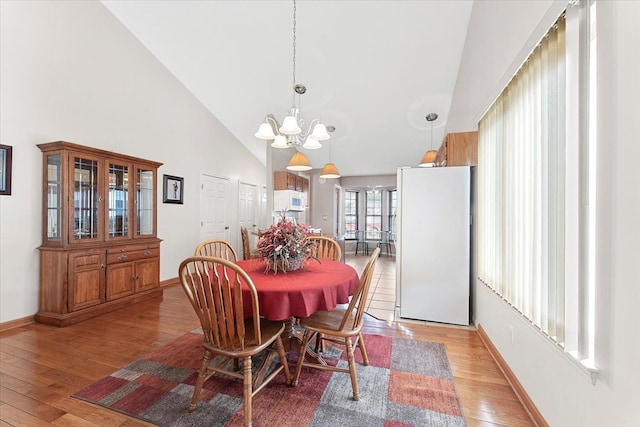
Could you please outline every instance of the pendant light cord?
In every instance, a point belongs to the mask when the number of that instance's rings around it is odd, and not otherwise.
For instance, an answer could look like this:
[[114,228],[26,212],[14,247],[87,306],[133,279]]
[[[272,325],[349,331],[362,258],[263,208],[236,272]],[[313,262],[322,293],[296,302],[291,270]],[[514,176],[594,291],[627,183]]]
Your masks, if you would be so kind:
[[[293,78],[292,87],[295,87],[296,83],[296,11],[297,9],[296,4],[296,0],[293,0],[293,54],[292,58],[293,70]],[[296,92],[294,90],[293,95],[292,105],[295,105],[295,96]]]
[[433,121],[431,121],[431,128],[430,145],[430,150],[433,150]]

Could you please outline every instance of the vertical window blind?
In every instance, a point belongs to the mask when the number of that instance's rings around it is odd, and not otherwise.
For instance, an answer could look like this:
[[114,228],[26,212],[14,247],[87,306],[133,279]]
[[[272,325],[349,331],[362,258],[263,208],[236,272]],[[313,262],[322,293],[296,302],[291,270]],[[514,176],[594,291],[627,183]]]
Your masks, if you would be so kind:
[[560,345],[565,345],[565,303],[564,252],[565,196],[566,60],[565,20],[563,14],[548,32],[479,123],[478,212],[478,278],[503,298],[524,316]]

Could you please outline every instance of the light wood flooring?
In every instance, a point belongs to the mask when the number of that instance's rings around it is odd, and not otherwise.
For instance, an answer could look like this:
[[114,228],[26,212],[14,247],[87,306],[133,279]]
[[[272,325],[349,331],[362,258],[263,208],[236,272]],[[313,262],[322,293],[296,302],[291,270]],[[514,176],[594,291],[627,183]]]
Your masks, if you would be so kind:
[[[32,324],[0,333],[0,426],[132,426],[149,425],[136,419],[69,397],[73,393],[149,352],[175,339],[198,326],[197,318],[179,286],[165,288],[164,298],[145,302],[64,328],[59,328],[38,324]],[[368,316],[365,323],[365,333],[432,341],[444,342],[468,426],[533,426],[526,412],[474,329],[377,320]],[[381,257],[377,286],[385,281],[385,257]]]

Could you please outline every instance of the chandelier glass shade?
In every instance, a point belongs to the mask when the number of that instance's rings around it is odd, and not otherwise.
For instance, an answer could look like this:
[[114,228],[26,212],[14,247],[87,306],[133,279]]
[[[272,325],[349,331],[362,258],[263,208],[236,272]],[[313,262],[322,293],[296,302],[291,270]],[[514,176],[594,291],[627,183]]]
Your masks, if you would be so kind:
[[437,155],[437,151],[432,149],[433,143],[433,123],[439,116],[435,113],[430,113],[426,116],[426,120],[431,123],[431,133],[430,148],[423,156],[418,166],[421,167],[431,167],[435,166],[435,162]]

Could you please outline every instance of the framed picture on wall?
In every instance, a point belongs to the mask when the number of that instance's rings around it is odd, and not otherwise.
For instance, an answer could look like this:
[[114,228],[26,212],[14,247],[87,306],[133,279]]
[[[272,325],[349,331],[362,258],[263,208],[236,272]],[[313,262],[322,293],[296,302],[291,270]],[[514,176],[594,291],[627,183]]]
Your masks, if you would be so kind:
[[4,145],[0,145],[0,195],[11,195],[11,187],[12,165],[12,146]]
[[168,175],[163,175],[163,203],[183,204],[183,189],[184,179],[180,177]]

